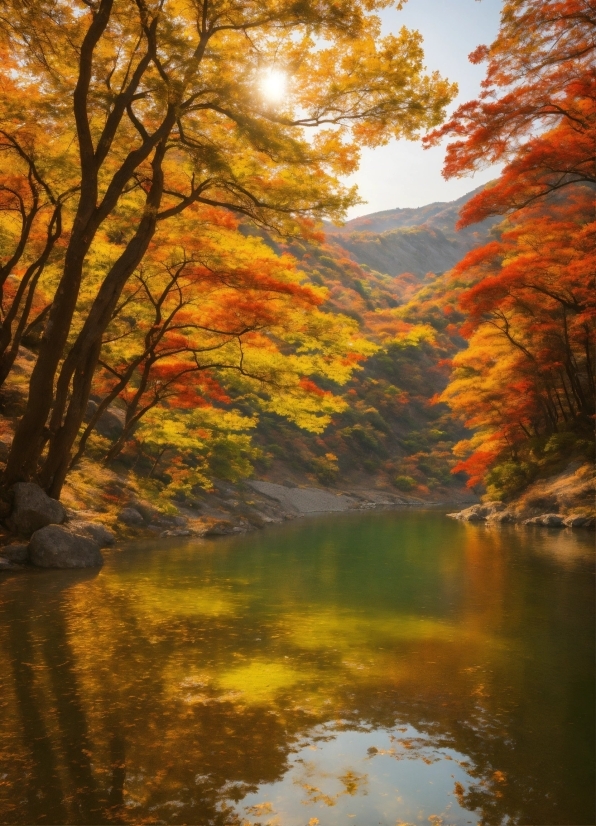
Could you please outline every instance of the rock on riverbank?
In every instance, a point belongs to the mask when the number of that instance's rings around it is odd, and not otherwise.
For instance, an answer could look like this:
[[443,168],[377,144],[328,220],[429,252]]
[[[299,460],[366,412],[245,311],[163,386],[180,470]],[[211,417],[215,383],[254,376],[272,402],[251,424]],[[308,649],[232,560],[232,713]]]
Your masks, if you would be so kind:
[[0,548],[0,570],[17,570],[28,564],[44,568],[75,568],[100,567],[104,562],[99,548],[114,544],[116,538],[104,525],[79,519],[68,519],[66,510],[60,503],[50,497],[34,483],[18,483],[13,487],[14,499],[11,513],[7,521],[7,526],[19,535],[30,538],[28,542],[14,542]]
[[[37,485],[27,484],[28,500],[38,503],[38,507],[28,510],[26,531],[33,534],[30,541],[18,541],[15,535],[16,523],[25,524],[16,505],[6,523],[11,532],[0,540],[13,543],[0,547],[0,570],[11,571],[32,564],[43,567],[84,567],[102,565],[101,555],[91,551],[90,540],[99,548],[111,545],[118,540],[192,537],[220,537],[236,535],[312,514],[443,504],[447,503],[425,501],[417,497],[379,488],[332,490],[285,481],[281,484],[262,480],[250,480],[237,484],[213,479],[213,490],[200,492],[177,501],[174,514],[171,501],[162,509],[142,498],[127,478],[104,470],[102,480],[110,497],[117,499],[118,504],[108,511],[98,488],[95,500],[81,503],[66,502],[66,508],[50,498]],[[464,505],[465,496],[454,500]]]
[[35,566],[45,568],[78,568],[99,567],[103,564],[103,560],[98,543],[89,537],[69,531],[66,527],[59,525],[49,525],[39,530],[34,533],[29,544],[29,560]]
[[594,528],[595,524],[595,517],[587,515],[574,513],[563,515],[556,513],[544,513],[529,517],[523,512],[518,512],[511,508],[508,508],[500,502],[491,502],[472,506],[462,511],[448,514],[449,517],[468,522],[503,523],[520,523],[528,525],[551,527]]
[[553,477],[536,481],[515,501],[505,504],[501,502],[486,502],[472,506],[449,516],[463,521],[493,523],[519,523],[532,526],[539,526],[555,528],[583,528],[594,529],[596,522],[596,515],[594,507],[594,471],[589,465],[575,463],[569,465],[564,471]]

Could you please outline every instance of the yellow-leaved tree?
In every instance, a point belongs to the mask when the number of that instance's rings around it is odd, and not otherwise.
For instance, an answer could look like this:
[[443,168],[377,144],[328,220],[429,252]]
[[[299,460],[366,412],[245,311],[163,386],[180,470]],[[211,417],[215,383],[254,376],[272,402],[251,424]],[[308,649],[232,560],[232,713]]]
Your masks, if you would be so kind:
[[[168,222],[181,217],[192,222],[192,208],[201,205],[232,211],[246,220],[286,234],[306,233],[323,215],[338,220],[358,196],[341,186],[337,177],[356,169],[359,147],[379,145],[394,137],[412,138],[440,122],[456,88],[436,74],[425,75],[420,35],[406,30],[382,38],[378,10],[389,4],[383,0],[320,0],[308,3],[265,0],[37,0],[32,4],[8,0],[0,20],[0,47],[8,68],[0,93],[1,145],[5,171],[17,157],[23,192],[29,180],[45,208],[36,211],[33,193],[8,233],[5,262],[18,282],[34,263],[34,275],[43,284],[47,267],[47,318],[31,379],[27,407],[17,427],[3,482],[35,479],[53,496],[59,496],[83,418],[106,334],[127,284],[153,248],[169,237]],[[37,263],[43,229],[52,240],[47,257]],[[37,224],[34,234],[20,231],[32,211]]]

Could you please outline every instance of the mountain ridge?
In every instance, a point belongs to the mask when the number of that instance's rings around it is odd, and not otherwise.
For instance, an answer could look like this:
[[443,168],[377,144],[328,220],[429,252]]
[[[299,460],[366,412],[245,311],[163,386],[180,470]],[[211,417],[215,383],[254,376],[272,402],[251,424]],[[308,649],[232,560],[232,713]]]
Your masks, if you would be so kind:
[[408,271],[420,279],[430,272],[439,274],[451,268],[470,250],[488,241],[493,227],[499,222],[500,218],[490,218],[478,224],[459,230],[455,229],[461,207],[485,187],[480,187],[453,201],[447,202],[437,202],[417,208],[397,208],[369,214],[348,221],[343,227],[325,226],[326,236],[330,244],[341,247],[361,266],[392,276],[398,276]]

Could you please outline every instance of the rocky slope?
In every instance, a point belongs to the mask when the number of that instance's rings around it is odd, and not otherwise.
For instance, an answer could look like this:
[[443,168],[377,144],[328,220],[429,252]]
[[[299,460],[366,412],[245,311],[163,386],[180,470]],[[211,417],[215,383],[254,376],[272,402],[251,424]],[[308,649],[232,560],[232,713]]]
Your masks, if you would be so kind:
[[565,470],[554,476],[538,480],[532,484],[516,499],[510,502],[488,502],[474,505],[460,512],[448,514],[452,517],[464,521],[494,523],[521,523],[527,525],[561,528],[565,527],[594,529],[596,522],[596,512],[594,498],[594,468],[587,464],[574,462],[569,464]]

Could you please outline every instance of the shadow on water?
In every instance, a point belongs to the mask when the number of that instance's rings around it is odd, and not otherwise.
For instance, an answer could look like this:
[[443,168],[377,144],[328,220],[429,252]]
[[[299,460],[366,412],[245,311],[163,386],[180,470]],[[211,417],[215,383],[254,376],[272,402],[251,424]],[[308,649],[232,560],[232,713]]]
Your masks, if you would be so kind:
[[593,824],[594,584],[590,539],[561,532],[536,533],[451,523],[436,513],[370,515],[313,521],[223,542],[138,546],[112,553],[99,575],[78,572],[33,572],[4,582],[0,598],[0,656],[12,666],[0,678],[0,823],[181,823],[219,826],[265,823],[300,826],[317,817],[325,826],[423,821],[438,825]]
[[44,722],[43,707],[36,695],[33,668],[34,652],[27,606],[17,600],[11,603],[12,610],[7,617],[7,634],[8,650],[12,666],[15,691],[24,747],[30,758],[30,769],[25,775],[27,806],[31,822],[35,823],[42,822],[56,823],[67,822],[67,812],[57,768],[57,761],[52,742]]
[[[114,779],[107,808],[101,799],[91,765],[92,745],[88,737],[86,716],[76,672],[76,658],[69,641],[67,623],[68,607],[64,600],[70,587],[92,581],[98,575],[96,571],[47,572],[43,590],[48,606],[41,616],[36,600],[16,598],[7,600],[5,614],[9,655],[12,665],[14,689],[22,728],[23,742],[29,758],[28,769],[24,772],[27,788],[28,822],[57,824],[70,822],[96,824],[119,821],[108,816],[109,810],[122,804],[122,791],[124,783],[124,741],[118,732],[114,732]],[[35,596],[42,574],[33,571],[29,580],[32,587],[29,597]],[[50,732],[47,722],[49,716],[54,722],[55,730]],[[47,679],[41,681],[36,677],[41,671]],[[63,790],[64,785],[69,789],[66,795]]]

